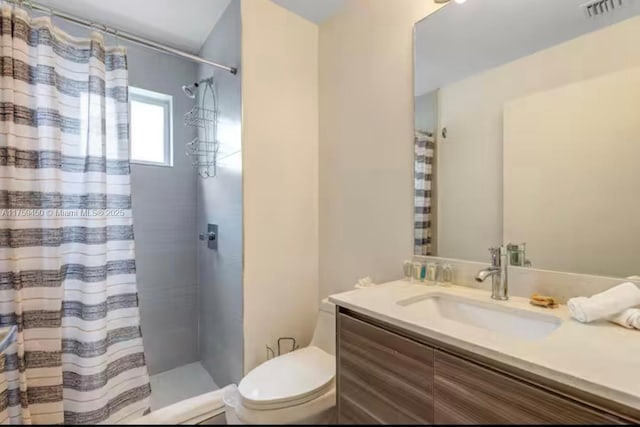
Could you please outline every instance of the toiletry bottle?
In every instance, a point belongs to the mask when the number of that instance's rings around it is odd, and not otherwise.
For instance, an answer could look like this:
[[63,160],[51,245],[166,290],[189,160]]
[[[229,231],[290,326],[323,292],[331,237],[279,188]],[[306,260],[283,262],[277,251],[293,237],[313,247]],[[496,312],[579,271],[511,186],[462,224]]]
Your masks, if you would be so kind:
[[453,266],[450,264],[445,264],[442,268],[442,279],[440,283],[438,283],[438,285],[443,286],[449,286],[452,284],[453,280]]
[[413,265],[413,281],[416,282],[421,282],[422,278],[421,274],[422,270],[422,264],[419,262],[414,262]]
[[410,261],[406,260],[403,264],[403,277],[405,281],[411,281],[413,272],[413,263]]
[[428,263],[427,266],[426,282],[431,285],[437,284],[436,283],[438,279],[438,273],[439,267],[438,263]]

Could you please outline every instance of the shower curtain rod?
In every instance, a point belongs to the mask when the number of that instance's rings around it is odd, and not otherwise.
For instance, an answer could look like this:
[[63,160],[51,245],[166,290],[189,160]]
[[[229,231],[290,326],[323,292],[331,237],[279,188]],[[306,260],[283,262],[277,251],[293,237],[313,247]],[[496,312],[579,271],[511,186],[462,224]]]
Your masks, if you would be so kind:
[[122,39],[141,46],[164,53],[188,59],[195,62],[208,65],[225,70],[235,75],[238,68],[222,65],[196,55],[159,43],[101,24],[75,16],[66,13],[28,0],[4,0],[4,2],[11,3],[42,12],[54,16],[83,27],[101,31],[118,39]]

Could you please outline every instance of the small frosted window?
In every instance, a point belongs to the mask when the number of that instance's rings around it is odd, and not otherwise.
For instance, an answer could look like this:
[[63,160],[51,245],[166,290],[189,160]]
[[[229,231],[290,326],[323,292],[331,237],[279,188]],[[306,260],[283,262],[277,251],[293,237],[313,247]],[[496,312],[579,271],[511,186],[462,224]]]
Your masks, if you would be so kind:
[[171,132],[172,126],[171,120],[172,116],[172,100],[171,96],[130,87],[131,146],[131,162],[154,165],[172,166]]

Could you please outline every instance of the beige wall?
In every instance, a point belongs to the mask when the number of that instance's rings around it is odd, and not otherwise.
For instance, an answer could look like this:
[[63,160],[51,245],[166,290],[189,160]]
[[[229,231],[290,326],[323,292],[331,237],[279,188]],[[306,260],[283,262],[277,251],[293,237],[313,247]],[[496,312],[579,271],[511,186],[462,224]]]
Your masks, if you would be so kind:
[[266,359],[265,345],[275,346],[278,337],[295,336],[303,346],[310,340],[319,301],[318,292],[318,27],[267,0],[243,0],[242,5],[242,52],[244,211],[244,307],[245,373]]
[[320,296],[350,289],[359,277],[370,275],[376,281],[381,282],[401,277],[402,261],[412,256],[413,166],[413,49],[412,36],[414,23],[435,9],[436,5],[430,0],[356,0],[348,3],[342,13],[321,25],[320,32]]
[[640,200],[637,196],[640,170],[637,166],[640,158],[640,67],[626,70],[587,80],[529,96],[507,103],[504,112],[504,236],[507,241],[527,241],[528,257],[540,268],[554,270],[624,277],[637,274],[640,269],[640,256],[637,247],[640,236],[640,223],[636,214],[640,209]]
[[640,40],[640,18],[634,18],[589,34],[445,87],[440,90],[440,124],[447,127],[449,137],[438,145],[438,184],[439,252],[441,256],[483,261],[488,259],[487,248],[502,241],[502,188],[503,104],[513,99],[640,64],[640,44],[629,41]]

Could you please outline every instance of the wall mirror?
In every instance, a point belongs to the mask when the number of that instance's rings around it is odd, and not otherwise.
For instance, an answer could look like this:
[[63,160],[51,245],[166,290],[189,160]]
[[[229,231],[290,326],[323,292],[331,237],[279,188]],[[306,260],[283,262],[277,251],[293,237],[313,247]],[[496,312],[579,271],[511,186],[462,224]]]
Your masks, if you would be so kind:
[[640,275],[640,0],[611,0],[592,2],[585,0],[469,0],[462,4],[450,3],[415,25],[415,254],[488,262],[488,247],[514,243],[513,264],[549,270],[620,277]]

